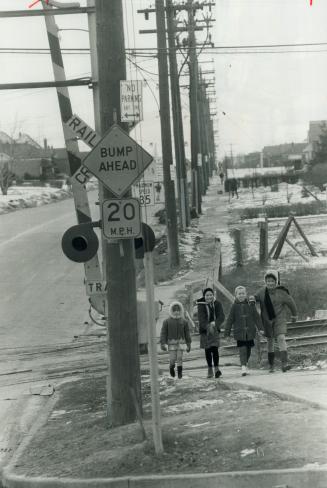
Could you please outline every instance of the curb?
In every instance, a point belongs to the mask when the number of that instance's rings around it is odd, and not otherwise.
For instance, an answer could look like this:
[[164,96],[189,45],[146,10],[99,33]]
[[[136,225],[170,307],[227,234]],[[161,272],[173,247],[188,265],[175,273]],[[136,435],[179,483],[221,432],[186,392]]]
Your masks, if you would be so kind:
[[309,469],[302,468],[298,469],[273,470],[261,471],[244,471],[203,474],[192,474],[176,475],[133,477],[86,479],[31,477],[20,476],[9,473],[5,473],[3,480],[3,488],[79,488],[83,486],[93,488],[153,488],[153,486],[160,488],[218,488],[256,488],[260,487],[271,488],[306,488],[313,486],[316,488],[325,488],[327,480],[327,468],[321,468]]

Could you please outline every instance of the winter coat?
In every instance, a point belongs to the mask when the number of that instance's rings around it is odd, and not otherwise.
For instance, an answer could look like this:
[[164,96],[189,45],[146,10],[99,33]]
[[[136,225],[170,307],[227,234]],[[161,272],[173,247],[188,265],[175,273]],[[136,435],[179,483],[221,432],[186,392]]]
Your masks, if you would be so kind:
[[248,340],[252,340],[255,338],[257,329],[262,329],[262,323],[259,315],[256,309],[255,303],[250,304],[247,300],[240,302],[236,299],[230,310],[227,320],[225,324],[225,336],[229,336],[233,326],[233,333],[235,340],[244,341]]
[[[185,344],[188,346],[190,345],[192,341],[189,329],[189,325],[186,319],[184,319],[184,310],[183,305],[179,302],[175,301],[170,304],[169,310],[169,318],[164,320],[162,325],[160,337],[160,342],[162,346],[168,344],[168,349],[170,350],[179,348],[183,348],[181,346]],[[180,306],[181,314],[181,318],[174,318],[172,314],[172,310],[173,306],[178,304]]]
[[266,287],[261,288],[255,295],[256,301],[259,302],[261,311],[261,317],[266,337],[270,338],[275,337],[275,339],[278,335],[287,333],[287,309],[291,310],[292,316],[297,316],[297,310],[296,305],[292,297],[288,293],[285,288],[277,286],[274,290],[269,290],[269,294],[276,316],[274,319],[270,320],[265,303],[265,295]]
[[[206,349],[214,346],[219,347],[220,342],[219,338],[220,326],[223,322],[225,318],[222,305],[219,301],[215,300],[212,302],[212,306],[207,304],[203,296],[202,298],[197,301],[198,311],[198,315],[200,338],[200,348]],[[210,322],[214,322],[214,327],[210,327]]]

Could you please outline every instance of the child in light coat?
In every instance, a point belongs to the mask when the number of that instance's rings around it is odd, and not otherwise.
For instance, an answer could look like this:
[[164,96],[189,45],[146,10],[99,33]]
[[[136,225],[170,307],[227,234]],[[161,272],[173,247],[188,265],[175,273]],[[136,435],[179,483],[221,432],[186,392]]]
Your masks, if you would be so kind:
[[182,378],[183,364],[183,352],[185,348],[188,353],[191,349],[191,337],[187,320],[184,317],[184,307],[179,301],[173,301],[170,306],[169,311],[169,318],[165,319],[162,325],[160,338],[161,348],[163,351],[167,351],[167,346],[168,344],[169,358],[169,369],[171,377],[175,377],[175,366],[177,362],[177,370],[178,378]]
[[237,346],[239,350],[242,377],[247,375],[247,364],[251,355],[251,350],[254,345],[254,341],[257,331],[262,328],[262,324],[261,319],[256,309],[255,301],[249,301],[246,289],[244,286],[238,286],[235,290],[235,301],[230,310],[225,326],[225,337],[229,337],[233,327],[233,332],[234,338],[237,342]]

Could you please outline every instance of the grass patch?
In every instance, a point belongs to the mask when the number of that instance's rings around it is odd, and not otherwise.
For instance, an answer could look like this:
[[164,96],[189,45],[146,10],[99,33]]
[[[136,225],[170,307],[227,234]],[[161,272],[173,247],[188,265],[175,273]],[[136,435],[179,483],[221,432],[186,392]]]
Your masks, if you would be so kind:
[[[115,428],[108,427],[105,405],[105,378],[94,378],[64,385],[60,388],[60,399],[47,422],[38,432],[15,465],[15,473],[30,476],[52,476],[78,478],[92,478],[155,474],[194,473],[260,469],[275,469],[301,467],[307,463],[325,463],[327,452],[326,435],[322,426],[327,421],[326,412],[297,402],[284,401],[272,394],[239,389],[212,381],[193,378],[185,378],[178,382],[166,377],[160,378],[160,392],[164,453],[159,456],[155,454],[152,441],[152,426],[149,417],[151,403],[148,392],[149,377],[143,377],[143,387],[144,423],[147,435],[146,441],[142,441],[137,423]],[[98,402],[93,401],[96,394]]]

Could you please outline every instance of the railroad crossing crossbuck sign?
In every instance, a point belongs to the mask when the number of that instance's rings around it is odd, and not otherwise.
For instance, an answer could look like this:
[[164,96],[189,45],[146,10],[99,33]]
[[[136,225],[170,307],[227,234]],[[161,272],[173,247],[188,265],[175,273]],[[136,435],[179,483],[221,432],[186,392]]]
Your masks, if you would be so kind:
[[86,157],[83,161],[83,165],[87,167],[107,188],[119,198],[123,195],[145,170],[149,166],[153,159],[151,155],[144,150],[141,146],[116,124],[114,124],[102,139]]
[[130,239],[139,236],[141,232],[141,224],[140,205],[138,200],[134,198],[130,198],[126,199],[108,199],[103,201],[102,208],[102,227],[104,236],[108,239]]

